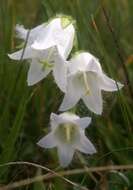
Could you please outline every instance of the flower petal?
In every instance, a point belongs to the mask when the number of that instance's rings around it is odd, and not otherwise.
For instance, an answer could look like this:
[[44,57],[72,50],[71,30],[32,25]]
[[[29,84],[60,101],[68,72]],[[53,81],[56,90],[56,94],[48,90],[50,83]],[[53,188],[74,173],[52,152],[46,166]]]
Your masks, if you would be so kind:
[[95,95],[93,91],[93,94],[84,96],[82,98],[85,104],[88,108],[89,109],[93,112],[100,115],[102,114],[103,107],[102,98],[100,90],[98,90]]
[[76,146],[75,148],[80,151],[86,154],[92,154],[96,153],[96,150],[94,146],[87,137],[83,134],[82,133],[80,141]]
[[51,113],[50,118],[51,121],[55,121],[59,119],[58,118],[59,116],[57,114],[53,113]]
[[87,79],[88,79],[88,83],[90,90],[89,94],[85,94],[82,98],[85,104],[88,108],[89,109],[93,112],[97,114],[101,114],[102,113],[103,105],[101,90],[99,88],[97,79],[95,74],[91,73],[88,72]]
[[62,113],[59,115],[59,119],[60,123],[68,123],[66,122],[70,123],[68,122],[73,122],[77,121],[80,117],[70,112],[63,112],[65,113]]
[[53,72],[54,78],[56,82],[56,83],[60,89],[64,92],[66,92],[67,80],[67,69],[65,60],[62,60],[64,59],[60,56],[56,56],[54,59],[55,65],[53,69]]
[[88,126],[91,122],[91,118],[89,117],[83,117],[85,118],[81,118],[76,121],[77,123],[81,128],[82,129],[84,129],[88,127]]
[[32,46],[32,48],[37,49],[46,49],[51,47],[56,46],[59,52],[62,56],[62,57],[66,59],[68,56],[72,48],[73,44],[74,36],[75,32],[74,28],[72,24],[67,27],[64,30],[61,25],[61,19],[59,18],[57,18],[53,20],[45,27],[45,30],[42,30],[38,37],[35,41]]
[[68,77],[67,91],[65,95],[62,103],[59,109],[60,111],[64,111],[69,109],[76,105],[76,104],[79,100],[81,97],[83,93],[83,87],[81,83],[80,82],[80,81],[77,76],[72,75]]
[[56,113],[51,113],[50,117],[50,121],[52,129],[55,129],[57,126],[58,128],[58,126],[60,122],[59,115],[55,114]]
[[84,72],[89,71],[99,73],[103,72],[102,71],[102,69],[100,64],[97,58],[95,57],[91,54],[87,52],[83,52],[81,53],[80,53],[74,56],[69,62],[69,69],[70,73],[74,73],[73,74],[78,71],[82,71]]
[[49,23],[45,26],[43,30],[41,30],[38,36],[32,46],[33,49],[36,49],[41,50],[49,48],[56,45],[55,41],[54,40],[54,35],[61,32],[59,32],[61,29],[60,19],[59,18],[55,18],[57,19],[54,19]]
[[52,47],[56,45],[53,40],[54,39],[50,38],[52,36],[47,36],[47,39],[46,37],[45,41],[38,42],[36,39],[35,42],[30,46],[34,49],[39,50],[44,50]]
[[39,33],[45,33],[46,28],[47,24],[48,23],[42,23],[42,24],[37,26],[30,30],[30,34],[31,42],[32,42],[36,39],[37,39]]
[[32,61],[30,65],[30,67],[28,73],[28,79],[27,77],[28,86],[31,86],[35,84],[47,76],[51,70],[50,68],[46,68],[45,71],[42,67],[44,66],[40,64],[42,63],[37,63],[39,62],[35,59],[32,59]]
[[26,40],[27,34],[28,30],[27,32],[27,28],[26,30],[23,25],[20,25],[18,24],[17,23],[16,28],[17,37],[21,39]]
[[38,145],[41,147],[46,148],[52,148],[56,146],[57,145],[56,141],[52,132],[49,133],[49,134],[42,138],[41,138],[37,144]]
[[[27,41],[28,45],[31,45],[38,36],[38,33],[42,32],[47,33],[45,32],[47,23],[43,23],[43,24],[37,26],[30,30],[28,41],[28,43]],[[28,31],[30,29],[26,29],[22,26],[24,25],[21,25],[17,24],[16,27],[17,37],[21,39],[26,40]]]
[[65,146],[61,145],[59,146],[58,147],[58,152],[60,164],[62,167],[67,167],[72,160],[74,152],[74,149],[68,146]]
[[121,83],[117,82],[114,80],[110,78],[104,74],[103,73],[100,77],[99,75],[99,85],[102,90],[109,91],[117,91],[119,89],[120,90],[123,86]]
[[30,48],[31,47],[27,47],[24,49],[22,49],[11,54],[8,54],[9,57],[14,60],[20,60],[23,59],[21,60],[28,59],[29,59],[35,56],[35,51]]
[[76,115],[72,113],[68,112],[63,112],[65,113],[62,113],[58,115],[52,113],[51,115],[52,117],[51,116],[52,120],[51,118],[51,124],[52,128],[54,128],[63,123],[72,123],[76,125],[77,124],[78,126],[77,121],[79,120],[79,116]]
[[73,45],[74,38],[75,32],[75,30],[72,24],[68,25],[64,30],[63,29],[61,33],[60,31],[60,34],[55,36],[55,41],[57,45],[57,47],[60,53],[63,57],[64,59],[68,59],[67,58],[69,55],[72,49]]

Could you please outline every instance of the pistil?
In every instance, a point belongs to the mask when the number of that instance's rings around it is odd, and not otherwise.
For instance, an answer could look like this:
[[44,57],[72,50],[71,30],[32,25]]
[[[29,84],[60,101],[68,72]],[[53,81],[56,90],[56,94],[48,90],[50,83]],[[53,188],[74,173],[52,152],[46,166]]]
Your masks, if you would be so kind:
[[48,62],[47,60],[39,60],[39,61],[43,66],[42,70],[43,69],[48,68],[52,68],[53,66],[53,64]]
[[52,54],[54,53],[54,49],[52,48],[51,48],[48,53],[48,55],[46,59],[42,60],[39,59],[39,62],[43,65],[42,69],[48,68],[52,68],[53,67],[53,63],[51,63],[50,59]]
[[78,126],[74,125],[76,124],[70,123],[63,123],[59,125],[59,126],[55,131],[55,136],[59,139],[60,139],[61,142],[64,143],[70,144],[74,142],[78,139],[80,138],[79,135]]
[[66,135],[66,139],[68,143],[71,139],[71,130],[70,126],[66,125],[65,124]]
[[87,79],[87,76],[85,72],[83,72],[83,78],[85,86],[86,91],[86,95],[89,95],[90,94],[90,90]]

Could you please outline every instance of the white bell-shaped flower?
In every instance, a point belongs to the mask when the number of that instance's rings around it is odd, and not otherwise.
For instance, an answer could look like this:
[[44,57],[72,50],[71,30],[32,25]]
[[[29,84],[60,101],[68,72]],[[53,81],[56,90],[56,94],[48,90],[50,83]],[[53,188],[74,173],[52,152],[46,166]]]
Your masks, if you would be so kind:
[[[67,75],[66,60],[72,49],[75,32],[75,30],[73,25],[70,21],[68,25],[63,25],[63,17],[56,18],[47,23],[42,24],[36,27],[31,30],[29,36],[25,50],[22,49],[14,53],[10,54],[9,55],[10,58],[16,60],[25,59],[29,59],[31,64],[29,70],[27,80],[29,86],[35,84],[47,76],[50,72],[51,71],[53,71],[53,75],[56,82],[59,88],[64,92],[66,91]],[[26,40],[26,38],[28,30],[24,29],[24,27],[22,26],[17,25],[16,27],[17,35],[20,39]],[[66,19],[67,21],[67,16]],[[22,56],[23,53],[23,57]]]
[[69,61],[68,64],[69,72],[67,86],[67,92],[66,92],[62,103],[60,107],[60,111],[64,111],[70,109],[77,104],[77,102],[81,99],[82,99],[86,106],[93,112],[97,114],[101,114],[103,109],[103,103],[101,91],[103,90],[106,91],[117,91],[117,90],[122,88],[123,86],[122,84],[113,80],[107,76],[106,76],[102,70],[99,60],[89,53],[85,52],[78,54]]
[[62,167],[66,167],[71,161],[73,157],[75,149],[76,150],[78,150],[86,154],[91,154],[96,153],[96,150],[92,143],[89,140],[85,135],[85,128],[90,124],[91,120],[91,118],[87,117],[80,118],[80,117],[74,114],[65,112],[59,115],[52,113],[50,119],[51,129],[50,133],[41,139],[37,144],[42,147],[45,148],[50,148],[57,147],[59,158],[60,163]]

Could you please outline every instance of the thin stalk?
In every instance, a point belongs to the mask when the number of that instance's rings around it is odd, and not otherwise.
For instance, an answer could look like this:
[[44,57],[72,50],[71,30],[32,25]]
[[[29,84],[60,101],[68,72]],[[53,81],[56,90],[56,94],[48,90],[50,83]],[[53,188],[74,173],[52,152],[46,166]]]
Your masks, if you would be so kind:
[[11,162],[4,164],[0,165],[0,167],[12,165],[27,165],[39,168],[48,172],[50,172],[47,174],[38,176],[31,178],[26,179],[12,183],[13,184],[6,185],[0,188],[0,190],[5,190],[17,188],[21,186],[23,186],[31,184],[35,182],[39,182],[39,181],[51,179],[57,177],[58,177],[70,184],[79,188],[83,190],[87,190],[87,188],[79,185],[71,181],[64,177],[62,176],[67,176],[74,175],[91,172],[101,172],[117,170],[133,170],[133,165],[112,165],[97,167],[89,167],[91,168],[86,167],[85,169],[82,168],[70,170],[64,171],[56,172],[48,168],[35,163],[25,162],[19,161],[17,162]]
[[103,13],[104,16],[107,24],[107,26],[112,36],[114,43],[116,47],[118,56],[124,73],[125,74],[126,84],[128,87],[129,92],[133,100],[133,90],[131,84],[130,78],[126,67],[124,63],[125,63],[123,56],[121,52],[121,49],[119,43],[115,34],[115,32],[111,24],[109,17],[105,8],[102,2],[101,5],[101,6]]

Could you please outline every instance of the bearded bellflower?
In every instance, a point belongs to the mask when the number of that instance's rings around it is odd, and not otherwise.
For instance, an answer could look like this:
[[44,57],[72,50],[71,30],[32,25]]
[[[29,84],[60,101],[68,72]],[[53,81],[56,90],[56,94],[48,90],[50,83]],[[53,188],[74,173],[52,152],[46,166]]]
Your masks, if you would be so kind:
[[[56,82],[59,88],[64,92],[66,91],[67,75],[66,60],[72,49],[75,32],[75,31],[74,27],[70,19],[66,17],[58,17],[54,19],[47,23],[42,24],[30,30],[29,36],[25,50],[22,49],[14,53],[10,54],[9,55],[10,58],[16,60],[20,60],[22,56],[23,60],[26,59],[30,60],[30,67],[28,73],[27,81],[29,86],[36,84],[38,82],[44,78],[52,71],[53,71],[53,75]],[[17,25],[16,27],[17,35],[20,39],[26,40],[26,38],[28,30],[27,30],[22,26]],[[24,51],[23,58],[22,55],[23,51]]]
[[59,158],[60,163],[62,167],[66,167],[71,161],[73,157],[75,149],[76,150],[78,150],[86,154],[91,154],[96,153],[96,150],[92,143],[89,140],[85,135],[85,128],[90,124],[91,120],[91,118],[87,117],[80,118],[80,117],[74,114],[65,112],[59,115],[57,115],[53,113],[51,113],[50,120],[51,120],[50,125],[51,123],[51,130],[49,134],[48,134],[40,140],[37,144],[43,148],[50,148],[57,147]]
[[64,111],[69,109],[76,105],[77,102],[81,99],[82,99],[86,106],[93,112],[97,114],[101,114],[103,109],[103,104],[101,90],[108,91],[117,91],[117,90],[122,88],[123,86],[122,84],[113,80],[103,73],[99,60],[89,53],[85,52],[78,54],[69,61],[68,66],[69,70],[67,88],[67,92],[66,92],[62,103],[60,107],[60,111]]

